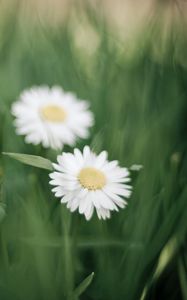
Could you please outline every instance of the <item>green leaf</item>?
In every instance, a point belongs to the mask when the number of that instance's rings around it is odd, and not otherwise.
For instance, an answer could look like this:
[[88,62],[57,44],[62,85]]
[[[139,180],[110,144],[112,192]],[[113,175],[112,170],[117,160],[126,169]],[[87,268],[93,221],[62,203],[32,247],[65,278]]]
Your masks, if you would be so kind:
[[8,156],[25,164],[36,167],[49,170],[52,171],[53,169],[52,163],[51,161],[40,156],[30,155],[17,153],[13,153],[3,152],[3,154]]
[[86,277],[74,291],[73,294],[73,298],[79,297],[88,287],[91,283],[93,279],[94,275],[94,272],[93,272],[87,277]]

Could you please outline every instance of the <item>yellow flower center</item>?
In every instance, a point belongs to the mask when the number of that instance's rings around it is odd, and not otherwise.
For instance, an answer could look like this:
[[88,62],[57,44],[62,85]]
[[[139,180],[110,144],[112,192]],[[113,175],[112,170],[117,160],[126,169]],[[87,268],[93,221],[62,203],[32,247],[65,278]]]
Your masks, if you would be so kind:
[[64,121],[66,117],[66,113],[62,107],[55,105],[46,105],[48,106],[44,106],[41,110],[41,113],[44,119],[48,121],[55,122],[62,122]]
[[78,177],[80,184],[85,188],[90,189],[88,190],[93,190],[102,189],[106,183],[106,178],[104,174],[100,171],[96,169],[91,167],[87,167],[87,168],[82,169],[79,174]]

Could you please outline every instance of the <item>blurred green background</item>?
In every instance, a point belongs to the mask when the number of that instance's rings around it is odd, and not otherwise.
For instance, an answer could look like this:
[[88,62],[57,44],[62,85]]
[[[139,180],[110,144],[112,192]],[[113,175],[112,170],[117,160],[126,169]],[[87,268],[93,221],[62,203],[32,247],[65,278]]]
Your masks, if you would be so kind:
[[[133,10],[128,7],[121,6],[120,22],[115,21],[118,17],[112,15],[112,3],[79,1],[64,3],[60,7],[55,3],[40,1],[39,5],[31,1],[0,1],[0,151],[14,152],[40,155],[55,161],[57,153],[24,143],[23,137],[16,136],[10,111],[11,105],[18,97],[23,89],[36,85],[60,85],[67,91],[73,91],[82,99],[88,100],[95,115],[95,123],[89,140],[77,142],[80,149],[87,143],[97,152],[107,149],[110,159],[118,159],[121,166],[129,167],[135,163],[145,166],[140,172],[132,172],[133,194],[126,209],[112,215],[109,221],[99,221],[95,215],[89,223],[77,213],[72,214],[52,196],[48,182],[48,172],[23,165],[7,157],[0,155],[0,181],[1,185],[0,206],[0,300],[7,300],[90,299],[97,300],[138,300],[187,299],[187,249],[186,245],[187,221],[187,81],[187,38],[185,10],[181,8],[180,1],[155,1],[149,9],[138,19],[134,12],[140,8],[135,5]],[[88,288],[78,285],[93,271],[95,275]],[[81,295],[77,296],[77,285],[82,291]],[[72,151],[67,146],[63,151]]]

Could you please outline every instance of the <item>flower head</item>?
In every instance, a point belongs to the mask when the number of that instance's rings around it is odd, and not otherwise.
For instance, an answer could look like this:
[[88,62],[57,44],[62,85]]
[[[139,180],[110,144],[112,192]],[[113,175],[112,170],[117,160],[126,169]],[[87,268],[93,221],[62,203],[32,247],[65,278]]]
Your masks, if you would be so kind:
[[117,161],[113,161],[109,162],[107,159],[107,152],[103,151],[98,155],[92,152],[88,146],[84,146],[83,153],[77,149],[74,150],[74,154],[68,153],[64,153],[57,157],[58,164],[53,164],[55,171],[49,175],[51,179],[50,184],[55,186],[52,190],[55,194],[55,196],[61,198],[61,203],[66,203],[71,212],[78,210],[80,214],[84,214],[88,221],[92,216],[95,208],[99,219],[103,219],[110,218],[111,211],[115,210],[118,211],[118,208],[124,208],[127,203],[123,198],[127,198],[130,197],[132,187],[127,183],[130,181],[128,168],[120,168]]
[[73,93],[67,93],[62,90],[62,88],[55,86],[50,89],[48,86],[43,86],[39,87],[34,87],[22,92],[18,101],[13,104],[12,109],[12,114],[16,117],[15,121],[16,131],[18,135],[25,135],[25,141],[36,145],[40,143],[46,148],[50,147],[54,149],[61,149],[65,144],[73,146],[78,138],[86,138],[90,135],[88,130],[93,124],[93,114],[88,110],[89,104],[85,101],[79,101]]

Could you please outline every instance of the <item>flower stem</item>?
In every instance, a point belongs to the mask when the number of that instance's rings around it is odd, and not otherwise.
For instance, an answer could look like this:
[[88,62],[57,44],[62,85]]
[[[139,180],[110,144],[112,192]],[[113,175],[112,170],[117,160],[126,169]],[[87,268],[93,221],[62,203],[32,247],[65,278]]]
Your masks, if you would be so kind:
[[74,284],[74,277],[73,264],[72,245],[70,232],[71,228],[71,214],[67,211],[65,207],[62,206],[62,220],[63,240],[63,260],[64,264],[65,282],[65,292],[67,300],[71,300],[72,299],[71,296],[73,292]]

